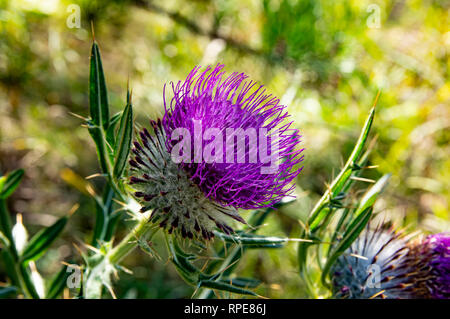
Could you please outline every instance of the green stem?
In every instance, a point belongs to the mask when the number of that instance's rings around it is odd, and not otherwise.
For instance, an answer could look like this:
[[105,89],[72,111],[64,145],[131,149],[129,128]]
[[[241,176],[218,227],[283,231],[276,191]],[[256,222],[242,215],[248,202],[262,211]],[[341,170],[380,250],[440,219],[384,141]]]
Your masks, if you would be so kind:
[[17,281],[20,287],[26,298],[33,298],[38,299],[39,297],[36,291],[33,283],[27,270],[25,265],[21,264],[19,260],[19,255],[16,248],[14,239],[12,233],[12,223],[11,219],[6,203],[5,199],[0,199],[0,228],[9,242],[6,252],[7,256],[4,255],[4,258],[8,258],[8,260],[3,260],[9,264],[8,270],[12,273],[8,274]]
[[158,228],[151,227],[148,222],[148,214],[143,214],[141,218],[135,227],[130,232],[121,242],[108,253],[107,257],[112,264],[117,264],[132,251],[138,244],[138,240],[147,238],[153,236],[158,230]]
[[14,260],[18,260],[18,253],[16,249],[14,239],[12,233],[12,224],[10,215],[7,208],[6,202],[4,199],[0,199],[0,229],[8,240],[9,242],[9,246],[8,248]]

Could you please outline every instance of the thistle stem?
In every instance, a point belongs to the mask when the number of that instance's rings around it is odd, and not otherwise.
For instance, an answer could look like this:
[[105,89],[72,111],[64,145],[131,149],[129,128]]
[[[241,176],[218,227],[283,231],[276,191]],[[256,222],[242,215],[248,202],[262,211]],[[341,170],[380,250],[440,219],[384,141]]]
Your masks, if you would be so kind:
[[145,239],[150,238],[157,232],[159,228],[150,227],[152,226],[148,222],[149,211],[141,216],[138,222],[135,226],[126,237],[122,239],[122,241],[107,254],[107,257],[112,264],[117,264],[132,251],[138,245],[139,241]]

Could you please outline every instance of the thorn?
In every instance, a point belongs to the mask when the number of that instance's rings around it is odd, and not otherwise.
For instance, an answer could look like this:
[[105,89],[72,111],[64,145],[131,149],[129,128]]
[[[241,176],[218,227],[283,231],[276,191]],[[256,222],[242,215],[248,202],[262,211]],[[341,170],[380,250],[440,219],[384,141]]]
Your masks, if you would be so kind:
[[69,114],[77,118],[81,119],[85,121],[88,121],[88,118],[86,118],[78,114],[72,112],[68,112]]
[[23,225],[23,217],[21,213],[17,213],[16,218],[16,223],[22,225]]
[[323,183],[325,184],[328,194],[331,195],[332,193],[331,184],[330,184],[327,182]]
[[90,250],[98,254],[101,254],[101,251],[99,249],[92,246],[88,244],[84,243],[83,244],[84,246]]
[[34,261],[30,261],[29,264],[30,268],[32,272],[37,272],[37,270],[36,265]]
[[287,241],[296,242],[308,242],[313,243],[314,241],[309,239],[293,238],[286,238]]
[[197,292],[200,287],[200,285],[197,285],[196,288],[191,296],[191,299],[193,299],[193,298]]
[[127,204],[118,200],[114,198],[112,200],[116,202],[118,204],[124,207],[128,206],[127,205]]
[[79,246],[75,243],[73,243],[73,245],[78,252],[83,258],[84,254]]
[[113,299],[117,299],[117,297],[112,288],[109,284],[105,284],[105,285],[108,289],[110,293],[113,298]]
[[371,107],[374,108],[375,108],[377,104],[379,98],[381,94],[381,89],[378,90],[373,106]]
[[204,264],[201,269],[201,272],[203,272],[206,268],[209,262],[209,258],[208,260],[207,258]]
[[125,211],[128,215],[132,217],[133,218],[127,219],[130,220],[135,220],[135,216],[126,209],[124,208],[119,208],[111,212],[111,215],[115,215],[117,213],[121,211]]
[[373,299],[379,296],[380,295],[382,295],[385,291],[386,290],[382,290],[378,292],[373,295],[374,296],[369,297],[369,299]]
[[80,206],[79,203],[77,203],[73,205],[68,214],[69,218],[70,217],[77,211]]
[[353,257],[360,258],[358,259],[368,260],[368,258],[364,256],[352,253],[348,254]]
[[84,178],[87,180],[92,179],[98,177],[102,177],[107,176],[106,174],[96,173],[91,175],[90,175]]
[[351,176],[350,179],[363,182],[371,183],[375,183],[376,181],[371,179],[363,178],[355,176]]
[[95,37],[95,33],[93,20],[89,21],[91,22],[91,30],[92,34],[93,42],[96,42]]
[[361,167],[361,169],[374,169],[379,167],[379,165],[373,165],[369,166]]
[[214,294],[216,295],[217,299],[222,299],[219,293],[216,289],[213,289]]
[[219,271],[219,273],[223,273],[224,272],[231,267],[236,264],[239,260],[237,260],[235,261],[223,269]]
[[132,275],[134,274],[133,271],[123,266],[116,265],[116,267],[120,268],[118,269],[128,274]]
[[66,266],[69,267],[76,268],[80,270],[82,270],[82,267],[76,264],[71,264],[64,261],[61,261],[61,264]]
[[93,187],[91,187],[93,186],[89,184],[87,185],[86,186],[86,190],[89,194],[90,195],[93,197],[97,197],[97,195]]
[[307,232],[309,232],[309,227],[299,219],[298,222],[303,229]]

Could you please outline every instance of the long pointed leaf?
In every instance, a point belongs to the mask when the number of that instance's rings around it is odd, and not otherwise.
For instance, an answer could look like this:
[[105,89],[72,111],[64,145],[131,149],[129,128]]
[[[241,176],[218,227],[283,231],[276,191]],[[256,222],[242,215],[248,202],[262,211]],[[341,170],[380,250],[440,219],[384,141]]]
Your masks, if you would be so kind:
[[51,299],[57,298],[61,293],[66,286],[67,284],[67,280],[71,273],[67,271],[67,266],[63,266],[61,270],[59,271],[50,284],[48,288],[46,298]]
[[353,242],[357,238],[369,221],[373,210],[372,207],[368,207],[358,215],[349,226],[342,239],[336,247],[333,252],[328,259],[324,267],[322,274],[322,283],[327,286],[326,279],[331,268],[333,264],[337,259]]
[[107,130],[109,124],[109,108],[108,103],[106,83],[103,70],[101,58],[98,46],[96,42],[94,42],[91,49],[90,68],[89,94],[90,114],[93,122],[96,126],[100,126]]
[[[347,181],[350,177],[353,169],[353,165],[358,159],[362,152],[365,143],[368,137],[375,113],[375,106],[370,111],[357,142],[352,152],[343,168],[338,175],[331,184],[329,189],[324,194],[313,209],[311,213],[308,222],[309,226],[314,222],[318,216],[320,212],[331,198],[335,197],[342,189]],[[318,223],[316,220],[316,225],[318,225],[320,221]]]
[[220,238],[229,243],[233,243],[243,245],[250,246],[254,246],[275,247],[282,247],[285,243],[289,241],[289,238],[284,238],[271,236],[267,236],[245,235],[228,235],[221,232],[215,231],[214,233]]
[[54,241],[62,232],[68,220],[68,217],[64,216],[52,225],[48,227],[43,229],[34,236],[27,245],[24,250],[20,261],[25,262],[38,259],[50,246]]
[[115,153],[115,160],[113,172],[114,178],[118,179],[121,177],[126,165],[128,157],[130,152],[132,140],[133,124],[133,117],[132,106],[129,100],[123,112],[120,122],[114,153]]
[[5,199],[11,195],[16,189],[19,185],[24,174],[24,170],[23,169],[19,169],[14,171],[13,171],[7,175],[2,188],[0,191],[0,198]]
[[[357,162],[359,157],[360,157],[372,125],[375,113],[375,105],[370,111],[368,116],[362,129],[359,137],[352,152],[343,168],[327,190],[316,204],[309,215],[307,223],[309,228],[308,231],[309,235],[313,234],[321,224],[321,223],[326,217],[328,215],[321,211],[329,206],[331,200],[335,197],[342,191],[352,174],[354,164]],[[307,252],[312,243],[300,242],[298,248],[298,260],[300,273],[304,272],[304,268],[307,260]],[[302,235],[307,233],[305,230]]]

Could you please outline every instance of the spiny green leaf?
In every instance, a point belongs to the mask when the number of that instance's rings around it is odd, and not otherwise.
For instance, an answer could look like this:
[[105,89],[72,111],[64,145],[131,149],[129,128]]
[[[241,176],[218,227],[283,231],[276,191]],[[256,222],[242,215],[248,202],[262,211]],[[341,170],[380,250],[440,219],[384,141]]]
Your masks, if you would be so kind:
[[48,227],[43,229],[34,236],[27,245],[24,250],[21,259],[22,262],[25,262],[38,259],[50,246],[54,241],[62,232],[68,220],[68,217],[64,216],[52,225]]
[[226,291],[243,295],[247,295],[258,296],[256,293],[250,290],[238,287],[223,281],[204,280],[199,283],[199,287],[208,288],[217,290]]
[[96,220],[92,240],[92,245],[97,248],[100,247],[100,241],[107,241],[106,237],[109,221],[110,223],[110,215],[112,211],[113,203],[114,191],[108,183],[105,187],[104,192],[102,199],[103,205],[100,205],[100,203],[96,203]]
[[[370,111],[357,142],[352,152],[343,168],[338,175],[331,184],[329,189],[324,194],[313,209],[311,213],[308,222],[309,226],[314,222],[320,213],[321,210],[326,206],[328,201],[338,195],[350,177],[352,173],[353,168],[353,164],[357,161],[361,154],[365,143],[368,137],[373,120],[375,112],[375,106]],[[318,223],[316,221],[316,226]],[[324,218],[325,216],[320,217]]]
[[[340,193],[344,188],[347,182],[351,177],[354,166],[358,159],[360,157],[372,125],[375,113],[375,107],[372,107],[362,129],[359,137],[352,152],[343,168],[338,175],[333,181],[327,190],[316,204],[309,215],[307,223],[309,228],[307,233],[305,230],[302,234],[312,235],[320,226],[322,221],[328,216],[323,210],[329,207],[330,201]],[[308,249],[311,245],[311,243],[304,242],[300,242],[298,249],[298,259],[300,272],[303,272],[307,261],[307,253]]]
[[113,173],[114,176],[117,180],[121,177],[126,165],[127,160],[130,152],[132,140],[133,124],[133,116],[132,107],[131,103],[127,103],[122,115],[117,136],[116,144],[114,150],[115,157]]
[[4,234],[0,231],[0,242],[2,243],[5,248],[9,247],[10,243],[9,241]]
[[4,184],[5,184],[7,177],[8,176],[0,176],[0,193],[2,192]]
[[260,236],[249,234],[243,235],[245,234],[237,235],[228,235],[221,232],[215,231],[214,234],[227,242],[232,243],[251,246],[254,245],[260,246],[262,245],[266,247],[276,247],[283,246],[283,244],[289,241],[289,238],[284,238],[269,236],[271,237],[265,236]]
[[28,296],[34,299],[40,299],[39,295],[36,290],[29,271],[27,267],[22,263],[21,262],[18,266],[21,278],[23,282],[23,286],[26,291],[25,292]]
[[171,255],[171,260],[179,274],[188,284],[193,285],[197,285],[200,274],[200,270],[193,265],[188,259],[185,254],[178,245],[171,237],[165,235],[166,242],[169,252]]
[[377,198],[384,189],[388,182],[391,175],[392,174],[385,174],[365,193],[360,202],[358,209],[355,213],[355,216],[357,216],[361,213],[368,207],[373,206]]
[[115,114],[111,117],[109,126],[106,132],[106,139],[110,146],[111,145],[115,145],[116,141],[115,132],[116,126],[119,122],[122,116],[123,111],[121,111]]
[[13,286],[10,286],[6,287],[0,287],[0,299],[3,298],[7,298],[17,294],[17,288]]
[[246,278],[238,277],[236,278],[228,279],[224,278],[223,280],[224,282],[228,282],[232,285],[237,287],[246,288],[255,288],[259,286],[262,282],[259,280],[251,278]]
[[16,264],[14,259],[10,252],[7,250],[2,250],[0,253],[1,253],[1,255],[6,272],[11,281],[13,285],[20,286],[20,280],[17,273]]
[[67,271],[68,266],[63,266],[62,268],[56,275],[50,284],[48,288],[46,298],[51,299],[57,298],[61,293],[66,286],[67,284],[67,280],[71,273]]
[[101,169],[103,173],[109,173],[110,162],[109,155],[111,152],[109,147],[106,141],[105,141],[103,132],[101,128],[93,124],[91,120],[87,124],[89,132],[96,145],[97,152]]
[[24,174],[24,170],[23,169],[19,169],[12,172],[7,175],[0,193],[0,198],[5,199],[11,195],[16,189],[19,185],[22,178]]
[[328,259],[324,267],[322,274],[322,284],[327,285],[326,279],[331,268],[331,267],[338,257],[348,248],[349,248],[356,238],[357,238],[369,221],[372,213],[373,209],[372,207],[368,207],[363,211],[353,220],[344,234],[343,238],[336,247],[333,252]]
[[9,244],[8,249],[15,261],[16,260],[18,259],[18,254],[14,243],[14,239],[12,233],[12,224],[9,212],[6,204],[6,200],[0,198],[0,229],[5,237],[8,239]]
[[106,131],[109,125],[109,110],[105,77],[104,75],[101,58],[98,46],[96,42],[94,42],[91,49],[90,68],[89,94],[90,114],[94,125],[103,127]]

